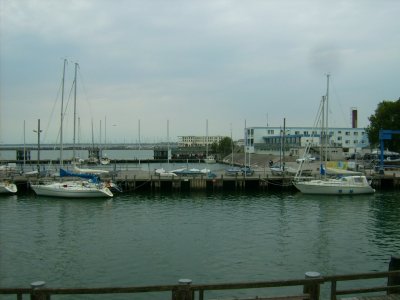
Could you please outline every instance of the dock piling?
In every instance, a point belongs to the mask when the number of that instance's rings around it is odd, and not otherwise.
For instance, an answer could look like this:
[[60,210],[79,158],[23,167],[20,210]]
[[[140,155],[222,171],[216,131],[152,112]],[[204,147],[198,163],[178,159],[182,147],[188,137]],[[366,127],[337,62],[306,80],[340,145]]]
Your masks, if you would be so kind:
[[[400,256],[391,256],[389,267],[388,271],[396,271],[400,270]],[[394,274],[396,275],[392,275],[388,276],[388,279],[387,286],[399,286],[400,284],[400,274]],[[400,288],[395,288],[391,289],[388,289],[387,294],[395,294],[400,293]]]
[[41,287],[42,289],[45,285],[45,282],[43,281],[35,281],[30,284],[32,290],[30,298],[32,300],[50,300],[50,296],[45,294],[41,292]]
[[194,291],[191,290],[192,279],[181,279],[178,281],[179,285],[176,290],[175,289],[172,293],[172,300],[193,300],[194,298]]
[[[313,281],[309,283],[304,285],[303,292],[310,295],[310,300],[319,300],[320,294],[320,282]],[[305,273],[305,278],[308,279],[315,279],[322,278],[320,273],[318,272],[310,271]]]

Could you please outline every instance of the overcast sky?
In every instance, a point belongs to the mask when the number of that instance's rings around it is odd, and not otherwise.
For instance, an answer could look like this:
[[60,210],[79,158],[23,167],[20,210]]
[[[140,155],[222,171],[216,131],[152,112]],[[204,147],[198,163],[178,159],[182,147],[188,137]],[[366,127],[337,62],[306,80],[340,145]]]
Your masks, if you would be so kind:
[[322,96],[326,91],[326,74],[331,73],[329,124],[333,127],[351,127],[350,108],[357,107],[359,116],[359,127],[367,127],[369,118],[381,100],[397,100],[400,96],[400,1],[338,0],[333,1],[271,0],[257,1],[179,0],[77,0],[64,1],[44,0],[0,0],[0,50],[1,142],[6,143],[24,143],[24,120],[26,131],[26,142],[36,142],[37,136],[32,131],[40,118],[43,144],[57,142],[61,110],[60,90],[64,57],[68,59],[66,74],[64,103],[67,107],[64,126],[64,142],[72,141],[73,96],[71,92],[75,62],[79,63],[77,99],[77,114],[80,121],[80,142],[91,142],[93,125],[95,143],[99,141],[101,122],[103,139],[106,132],[108,142],[137,142],[140,128],[141,142],[158,142],[176,139],[182,135],[205,135],[207,119],[209,135],[231,136],[231,128],[235,139],[243,137],[243,126],[282,126],[285,117],[287,126],[312,126]]

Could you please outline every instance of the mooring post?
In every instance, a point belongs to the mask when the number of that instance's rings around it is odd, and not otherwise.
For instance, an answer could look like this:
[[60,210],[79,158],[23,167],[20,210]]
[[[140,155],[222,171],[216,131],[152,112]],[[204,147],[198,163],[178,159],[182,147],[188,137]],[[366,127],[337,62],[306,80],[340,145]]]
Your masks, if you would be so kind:
[[[390,262],[389,265],[389,270],[387,271],[399,271],[400,269],[400,256],[391,256]],[[388,279],[387,286],[393,286],[400,285],[400,274],[396,274],[394,275],[388,276]],[[400,288],[393,288],[395,289],[388,290],[387,292],[388,296],[390,294],[395,294],[400,293]]]
[[[320,294],[320,282],[318,281],[312,281],[310,282],[305,284],[303,288],[303,292],[309,294],[310,296],[310,300],[319,300]],[[310,271],[305,273],[305,278],[308,279],[317,279],[321,278],[321,274],[318,272],[314,272]]]
[[41,288],[43,288],[45,284],[45,282],[43,281],[35,281],[37,282],[33,282],[30,284],[32,289],[30,296],[30,299],[33,300],[50,300],[50,295],[46,296],[46,294],[41,292]]
[[172,300],[193,300],[194,298],[194,291],[191,290],[191,286],[192,280],[190,279],[180,279],[178,282],[179,284],[176,289],[172,291]]

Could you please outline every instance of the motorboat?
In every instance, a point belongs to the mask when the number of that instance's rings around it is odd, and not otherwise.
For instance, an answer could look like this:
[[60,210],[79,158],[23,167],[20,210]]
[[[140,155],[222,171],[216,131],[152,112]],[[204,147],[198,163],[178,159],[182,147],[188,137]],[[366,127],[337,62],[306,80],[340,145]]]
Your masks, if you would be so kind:
[[167,171],[163,168],[160,168],[155,170],[155,174],[163,177],[174,177],[178,176],[178,175],[171,171]]
[[15,194],[17,191],[17,186],[15,184],[8,181],[2,181],[4,182],[0,182],[0,194]]
[[208,156],[204,159],[204,161],[205,163],[212,164],[216,163],[216,160],[214,156],[210,155]]
[[225,174],[228,176],[236,176],[240,174],[241,173],[241,169],[238,167],[232,166],[225,170]]

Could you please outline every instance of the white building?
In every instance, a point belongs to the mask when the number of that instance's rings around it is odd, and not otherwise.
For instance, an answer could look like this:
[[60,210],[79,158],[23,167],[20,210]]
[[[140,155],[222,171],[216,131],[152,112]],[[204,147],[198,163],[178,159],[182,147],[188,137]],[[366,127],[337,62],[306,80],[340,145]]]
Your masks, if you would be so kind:
[[221,136],[178,136],[178,146],[181,147],[203,147],[208,145],[209,146],[213,144],[214,143],[218,143],[225,137]]
[[[279,152],[282,147],[282,141],[284,141],[285,149],[289,155],[297,156],[301,154],[301,149],[304,149],[310,142],[312,147],[316,148],[320,147],[325,138],[321,136],[321,131],[313,127],[285,127],[285,134],[282,127],[249,127],[245,129],[245,138],[247,147],[251,152],[260,153],[266,153]],[[332,148],[342,149],[344,153],[353,153],[369,146],[368,136],[363,128],[329,128],[328,133],[328,145]]]

